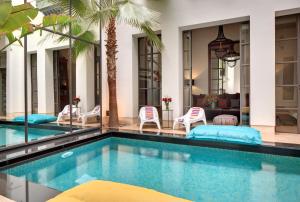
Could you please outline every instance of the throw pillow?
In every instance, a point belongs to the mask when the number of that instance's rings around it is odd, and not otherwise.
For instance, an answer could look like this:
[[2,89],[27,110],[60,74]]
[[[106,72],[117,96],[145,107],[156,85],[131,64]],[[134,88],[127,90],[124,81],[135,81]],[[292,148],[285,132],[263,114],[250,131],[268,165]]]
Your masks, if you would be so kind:
[[197,107],[201,107],[204,108],[208,106],[207,99],[206,97],[201,97],[203,98],[198,98],[197,101],[196,105]]
[[225,98],[219,98],[218,103],[218,107],[222,109],[228,108],[228,100]]
[[240,100],[238,99],[231,99],[231,108],[239,108],[240,106]]
[[200,107],[205,107],[203,105],[205,104],[204,97],[205,99],[205,94],[202,94],[198,95],[193,95],[193,105]]

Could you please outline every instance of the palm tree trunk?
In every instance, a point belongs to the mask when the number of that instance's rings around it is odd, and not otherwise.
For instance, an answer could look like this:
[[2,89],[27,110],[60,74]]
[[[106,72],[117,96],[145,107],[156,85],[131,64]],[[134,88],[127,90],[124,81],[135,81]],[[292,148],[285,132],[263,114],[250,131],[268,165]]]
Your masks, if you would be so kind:
[[116,58],[117,50],[116,29],[116,25],[115,18],[111,18],[108,25],[106,29],[107,36],[106,45],[107,70],[108,77],[109,97],[109,127],[117,127],[119,126],[118,107],[117,101],[116,84]]

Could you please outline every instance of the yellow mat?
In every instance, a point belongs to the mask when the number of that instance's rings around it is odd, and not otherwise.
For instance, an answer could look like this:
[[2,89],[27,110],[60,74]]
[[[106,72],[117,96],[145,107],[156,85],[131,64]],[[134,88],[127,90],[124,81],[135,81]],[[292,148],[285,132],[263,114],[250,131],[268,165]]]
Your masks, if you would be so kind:
[[188,202],[189,200],[179,198],[152,190],[136,186],[129,185],[118,183],[106,181],[95,180],[75,187],[60,194],[54,198],[49,200],[48,202]]

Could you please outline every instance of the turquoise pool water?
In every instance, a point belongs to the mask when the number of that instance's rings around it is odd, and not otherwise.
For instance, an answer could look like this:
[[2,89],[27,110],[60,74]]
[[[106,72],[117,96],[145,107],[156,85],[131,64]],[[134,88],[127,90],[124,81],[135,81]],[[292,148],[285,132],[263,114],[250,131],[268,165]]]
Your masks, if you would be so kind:
[[[0,127],[0,146],[11,145],[23,143],[25,142],[24,127],[24,126],[9,125],[1,124]],[[47,136],[64,133],[63,131],[57,130],[53,130],[34,128],[29,128],[28,132],[28,136],[29,140],[30,141],[42,138]]]
[[94,179],[99,179],[131,184],[153,189],[176,196],[196,201],[252,202],[261,201],[267,202],[280,201],[288,202],[299,201],[300,197],[300,159],[296,158],[219,149],[181,145],[116,138],[110,138],[86,145],[34,161],[3,171],[9,174],[25,178],[30,181],[38,183],[63,191],[82,183]]

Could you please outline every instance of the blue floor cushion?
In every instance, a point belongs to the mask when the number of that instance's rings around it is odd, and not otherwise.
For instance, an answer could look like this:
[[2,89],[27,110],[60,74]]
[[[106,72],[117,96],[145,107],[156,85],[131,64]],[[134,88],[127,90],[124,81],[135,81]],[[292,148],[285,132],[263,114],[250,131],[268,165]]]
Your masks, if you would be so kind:
[[[55,116],[43,114],[30,114],[32,115],[28,115],[28,123],[32,124],[36,124],[47,123],[52,122],[57,120],[57,117]],[[24,123],[25,119],[25,116],[18,116],[13,119],[14,122]]]
[[187,138],[193,139],[206,140],[219,141],[237,143],[245,144],[258,145],[262,144],[261,135],[259,131],[253,128],[245,126],[232,126],[206,125],[204,126],[198,126],[196,127],[192,130],[190,132],[187,136]]

